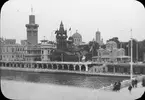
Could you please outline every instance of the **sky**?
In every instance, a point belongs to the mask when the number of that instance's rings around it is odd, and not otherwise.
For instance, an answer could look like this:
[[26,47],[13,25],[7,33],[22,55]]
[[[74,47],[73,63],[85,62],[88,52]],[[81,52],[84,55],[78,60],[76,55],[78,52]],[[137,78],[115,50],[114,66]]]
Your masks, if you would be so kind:
[[95,33],[98,29],[101,33],[101,39],[102,37],[105,44],[107,39],[109,39],[113,37],[118,37],[120,41],[126,42],[129,41],[130,37],[131,37],[131,33],[130,29],[132,29],[132,37],[139,41],[145,39],[145,9],[143,5],[139,2],[134,0],[10,0],[5,3],[1,9],[1,21],[0,19],[1,25],[1,32],[0,36],[9,39],[16,39],[19,44],[21,39],[22,40],[26,39],[26,29],[25,25],[29,23],[29,16],[31,13],[31,7],[33,7],[33,13],[35,16],[35,20],[36,24],[39,24],[38,33],[38,38],[39,42],[45,37],[45,39],[51,40],[55,40],[55,33],[54,35],[55,30],[59,28],[60,22],[62,21],[65,29],[69,30],[70,26],[72,30],[67,32],[68,36],[72,35],[73,34],[78,30],[78,31],[82,36],[82,40],[87,43],[95,38]]

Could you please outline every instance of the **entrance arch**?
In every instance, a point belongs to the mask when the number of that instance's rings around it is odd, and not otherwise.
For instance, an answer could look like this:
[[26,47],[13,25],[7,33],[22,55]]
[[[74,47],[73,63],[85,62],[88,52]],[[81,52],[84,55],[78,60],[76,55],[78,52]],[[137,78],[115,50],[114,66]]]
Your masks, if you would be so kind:
[[68,70],[68,65],[66,64],[64,64],[64,70]]
[[48,64],[48,69],[52,69],[52,65],[50,64]]
[[69,66],[69,70],[74,70],[73,65],[71,63]]
[[47,65],[45,64],[43,64],[43,69],[46,69],[47,67]]
[[57,69],[57,65],[55,64],[53,64],[53,69]]
[[62,70],[62,65],[60,63],[58,66],[59,71],[60,70]]
[[79,65],[76,65],[75,67],[76,71],[79,71]]
[[81,67],[81,71],[85,71],[86,69],[85,65],[82,65]]

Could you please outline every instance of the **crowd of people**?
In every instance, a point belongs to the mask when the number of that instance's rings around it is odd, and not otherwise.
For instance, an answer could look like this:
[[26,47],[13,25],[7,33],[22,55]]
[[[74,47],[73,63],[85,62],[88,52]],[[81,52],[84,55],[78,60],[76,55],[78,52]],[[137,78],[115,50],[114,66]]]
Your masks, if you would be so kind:
[[[131,93],[132,88],[137,88],[138,80],[136,79],[132,79],[132,80],[128,88],[128,89],[130,92]],[[119,81],[117,82],[115,82],[113,86],[113,91],[119,91],[121,88],[121,82]],[[145,78],[143,78],[142,81],[142,86],[145,87]]]
[[117,82],[115,82],[113,86],[113,91],[119,91],[121,87],[121,82],[119,81]]
[[131,93],[132,88],[137,88],[137,83],[138,83],[137,79],[133,79],[131,82],[131,83],[128,88],[128,89],[130,92]]

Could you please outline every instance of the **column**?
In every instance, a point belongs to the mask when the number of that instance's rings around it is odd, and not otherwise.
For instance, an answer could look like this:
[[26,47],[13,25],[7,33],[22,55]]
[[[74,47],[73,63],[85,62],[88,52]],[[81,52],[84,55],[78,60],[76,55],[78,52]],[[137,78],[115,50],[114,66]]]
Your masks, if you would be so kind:
[[51,66],[52,64],[52,69],[54,69],[54,67],[52,63]]
[[89,66],[85,65],[86,71],[88,71],[88,67]]
[[56,63],[56,68],[58,71],[58,65]]
[[75,67],[75,65],[73,65],[74,72],[76,70]]
[[81,71],[81,65],[79,65],[79,71]]

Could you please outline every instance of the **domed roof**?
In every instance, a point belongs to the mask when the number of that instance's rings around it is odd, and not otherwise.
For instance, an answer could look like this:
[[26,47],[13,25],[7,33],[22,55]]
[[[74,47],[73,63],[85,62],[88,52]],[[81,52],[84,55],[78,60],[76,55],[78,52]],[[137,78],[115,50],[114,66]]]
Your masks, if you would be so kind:
[[108,44],[117,44],[117,43],[113,41],[109,41],[109,42],[106,43]]
[[81,38],[82,38],[81,34],[79,34],[76,30],[76,34],[75,32],[72,36],[74,39],[74,37]]

